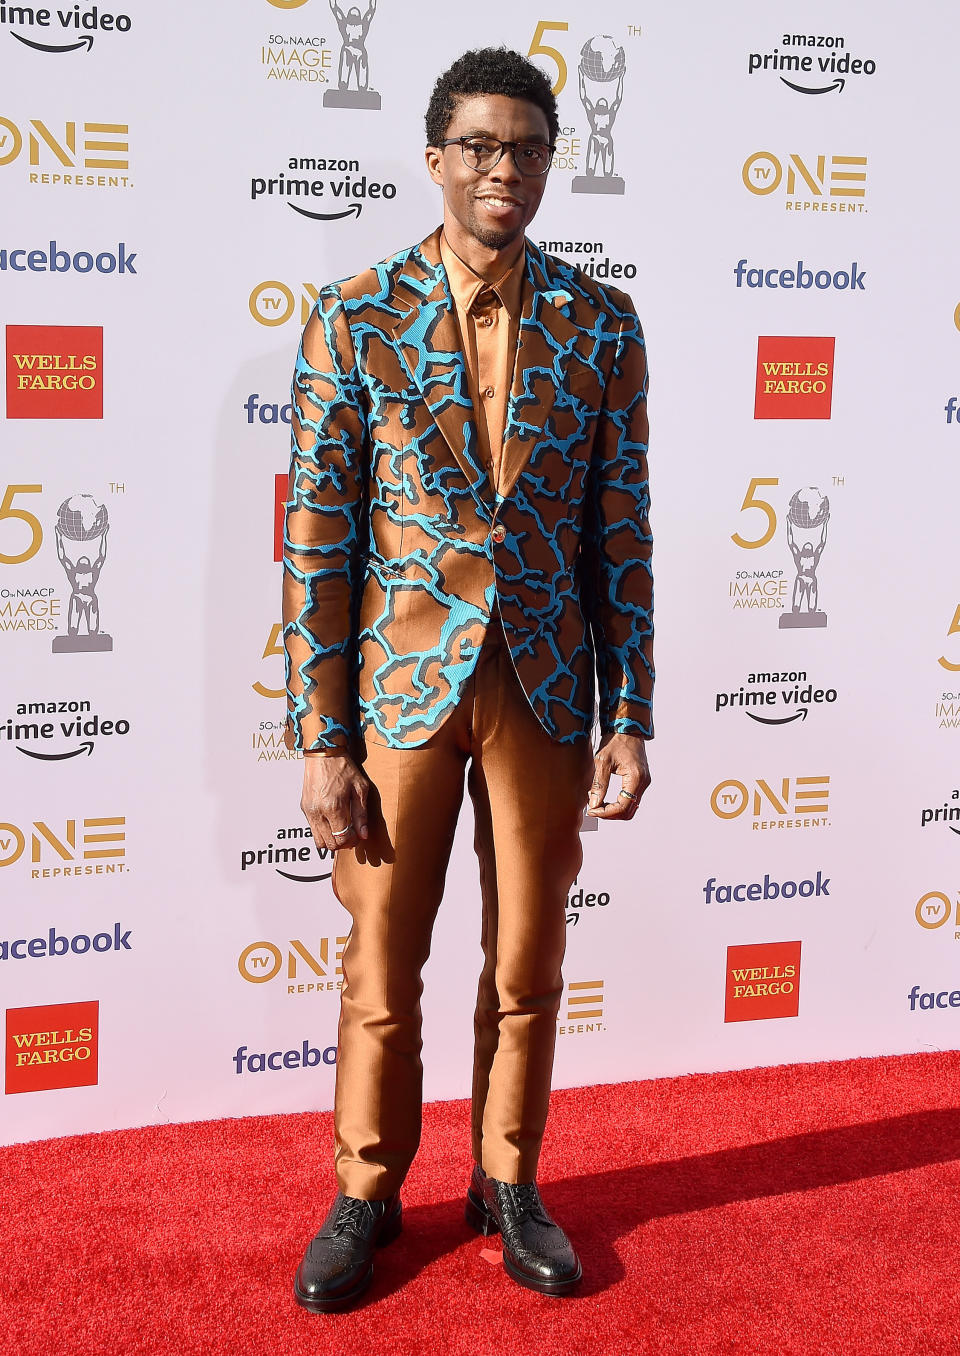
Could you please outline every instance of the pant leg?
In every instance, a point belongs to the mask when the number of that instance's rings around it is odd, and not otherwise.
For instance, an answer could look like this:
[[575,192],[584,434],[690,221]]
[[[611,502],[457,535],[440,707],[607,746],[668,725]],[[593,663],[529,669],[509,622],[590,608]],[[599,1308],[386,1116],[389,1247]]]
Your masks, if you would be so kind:
[[587,738],[565,745],[550,739],[534,715],[517,678],[505,643],[486,645],[477,671],[469,790],[474,804],[483,907],[482,942],[485,956],[476,1009],[472,1121],[473,1156],[489,1175],[511,1182],[534,1180],[548,1109],[566,936],[565,904],[582,859],[579,829],[593,771],[592,748]]
[[417,1150],[420,1138],[422,1093],[420,972],[429,954],[432,929],[443,892],[445,876],[463,792],[469,701],[465,701],[428,743],[415,749],[392,749],[369,741],[364,769],[376,790],[371,809],[369,847],[337,854],[333,888],[354,921],[342,960],[343,979],[335,1101],[336,1166],[338,1183],[345,1195],[382,1200],[398,1190]]

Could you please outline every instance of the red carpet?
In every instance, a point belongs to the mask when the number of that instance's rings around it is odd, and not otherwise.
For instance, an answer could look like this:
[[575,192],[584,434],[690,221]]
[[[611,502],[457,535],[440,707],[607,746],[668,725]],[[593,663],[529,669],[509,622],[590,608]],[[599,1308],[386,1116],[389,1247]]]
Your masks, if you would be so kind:
[[960,1053],[938,1053],[693,1077],[557,1092],[540,1175],[546,1202],[570,1232],[584,1257],[586,1280],[576,1299],[547,1299],[521,1289],[481,1255],[491,1243],[468,1232],[461,1216],[469,1165],[466,1103],[434,1104],[426,1109],[423,1147],[405,1190],[405,1233],[382,1253],[365,1307],[343,1316],[312,1316],[298,1309],[291,1296],[291,1277],[304,1246],[325,1213],[332,1190],[330,1116],[309,1114],[149,1128],[0,1149],[4,1199],[3,1350],[18,1356],[225,1353],[292,1356],[330,1351],[348,1356],[477,1356],[759,1353],[959,1353],[960,1112],[955,1107]]

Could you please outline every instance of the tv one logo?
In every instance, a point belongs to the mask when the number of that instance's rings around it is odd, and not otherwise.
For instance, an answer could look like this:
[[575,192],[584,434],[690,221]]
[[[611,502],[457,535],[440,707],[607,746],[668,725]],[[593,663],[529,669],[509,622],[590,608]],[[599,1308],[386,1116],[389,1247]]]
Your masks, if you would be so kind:
[[[276,327],[286,324],[297,312],[297,297],[292,289],[281,281],[271,280],[258,283],[250,293],[248,307],[253,319],[264,326]],[[318,296],[319,288],[309,283],[302,283],[299,299],[299,323],[301,327],[306,324]]]
[[915,917],[918,924],[927,931],[935,931],[953,923],[953,939],[960,942],[960,896],[954,901],[946,893],[939,891],[930,891],[920,897],[915,906]]
[[779,943],[736,945],[727,947],[724,1023],[798,1016],[799,1008],[801,941]]
[[11,1094],[96,1085],[98,1079],[99,1002],[86,1002],[8,1009],[6,1013],[6,1059],[5,1092]]
[[78,876],[122,873],[126,870],[125,851],[125,818],[121,816],[86,818],[80,821],[82,831],[78,838],[76,819],[66,819],[64,829],[55,831],[43,821],[34,821],[31,830],[25,831],[12,823],[0,822],[0,869],[15,865],[25,854],[29,835],[30,879],[69,879]]
[[819,828],[828,826],[830,776],[800,776],[795,778],[783,777],[780,781],[759,779],[749,785],[737,779],[729,779],[718,784],[710,794],[710,806],[714,814],[722,820],[732,821],[748,813],[752,829],[758,831],[789,828]]
[[269,983],[284,974],[287,995],[307,995],[338,991],[342,986],[342,970],[341,961],[348,937],[321,938],[315,952],[310,950],[301,940],[290,940],[284,949],[269,941],[257,941],[244,948],[238,959],[238,969],[241,977],[249,983],[260,984]]
[[[30,119],[25,131],[9,118],[0,115],[0,168],[13,164],[26,151],[29,183],[36,185],[84,187],[133,187],[133,182],[124,171],[129,170],[129,125],[118,123],[65,121],[62,133],[53,131],[43,120]],[[106,173],[75,172],[80,171],[110,171]]]
[[[572,981],[567,984],[562,1007],[558,1035],[576,1035],[597,1034],[604,1031],[604,980],[598,979],[589,981]],[[561,1020],[565,1011],[566,1021]]]
[[821,154],[804,159],[798,154],[789,154],[783,161],[772,152],[762,150],[754,153],[745,160],[741,172],[742,181],[749,192],[758,196],[769,196],[782,190],[785,196],[785,207],[787,211],[830,213],[865,213],[867,157],[840,155],[828,156]]

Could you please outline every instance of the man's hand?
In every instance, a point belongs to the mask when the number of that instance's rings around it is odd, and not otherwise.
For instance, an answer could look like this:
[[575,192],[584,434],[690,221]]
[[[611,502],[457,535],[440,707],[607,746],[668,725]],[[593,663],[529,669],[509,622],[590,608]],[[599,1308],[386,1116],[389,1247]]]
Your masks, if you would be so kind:
[[304,756],[304,775],[301,808],[310,826],[315,843],[333,852],[346,847],[353,847],[368,837],[368,819],[367,806],[370,787],[369,780],[349,755]]
[[[636,813],[640,800],[651,780],[646,754],[645,741],[642,737],[618,733],[611,733],[603,737],[595,756],[595,774],[588,798],[588,813],[595,817],[612,820],[631,820]],[[611,803],[604,803],[612,773],[622,778],[621,791]]]

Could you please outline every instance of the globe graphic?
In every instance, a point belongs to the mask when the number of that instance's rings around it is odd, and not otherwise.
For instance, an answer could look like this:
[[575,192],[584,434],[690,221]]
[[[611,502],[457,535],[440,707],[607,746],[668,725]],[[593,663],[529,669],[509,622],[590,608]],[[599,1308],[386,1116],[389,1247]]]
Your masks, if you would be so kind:
[[585,78],[597,83],[606,83],[618,79],[625,69],[625,52],[609,35],[597,35],[588,40],[581,49],[580,68]]
[[827,521],[830,512],[829,499],[814,487],[806,487],[796,491],[789,501],[788,518],[795,527],[808,530],[817,528]]
[[105,506],[99,505],[90,495],[75,495],[62,502],[57,512],[57,526],[63,538],[73,541],[87,541],[102,535],[107,526],[108,516]]

